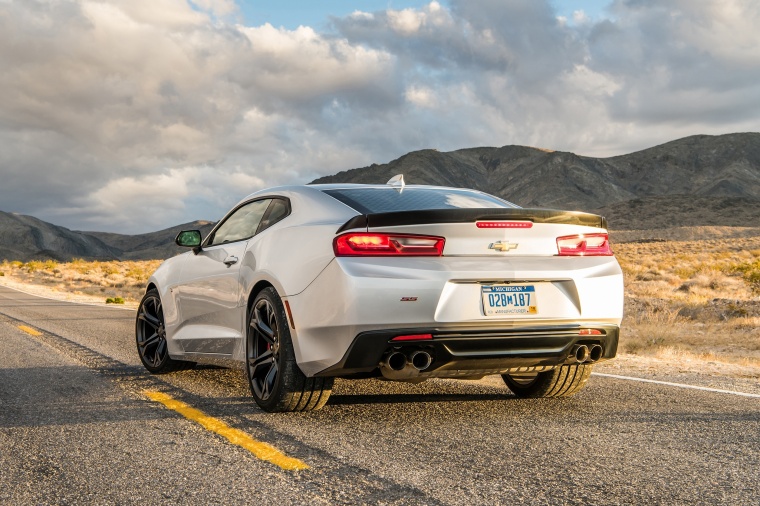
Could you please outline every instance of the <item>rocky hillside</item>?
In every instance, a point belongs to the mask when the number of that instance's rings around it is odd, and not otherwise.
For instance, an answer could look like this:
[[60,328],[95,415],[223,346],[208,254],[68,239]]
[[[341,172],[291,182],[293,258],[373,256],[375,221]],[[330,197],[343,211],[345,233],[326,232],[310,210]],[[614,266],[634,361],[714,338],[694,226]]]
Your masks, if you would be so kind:
[[[740,216],[760,218],[760,133],[737,133],[718,136],[699,135],[681,139],[630,154],[608,158],[586,157],[567,152],[551,151],[521,146],[506,146],[498,148],[475,148],[446,152],[427,150],[413,152],[389,163],[356,169],[317,179],[313,183],[384,183],[395,174],[404,173],[407,183],[444,185],[474,188],[501,196],[524,207],[543,207],[602,212],[611,211],[625,218],[625,227],[646,228],[650,226],[649,218],[654,214],[659,222],[668,221],[663,217],[670,212],[670,220],[683,219],[689,222],[697,221],[696,215],[712,221],[708,224],[736,226]],[[628,214],[628,201],[637,201],[641,213]],[[721,209],[722,218],[718,219],[707,209]],[[691,207],[698,213],[685,212]]]
[[76,258],[99,260],[131,259],[135,260],[167,258],[185,250],[174,244],[174,239],[180,230],[199,229],[205,234],[212,228],[213,222],[198,221],[151,233],[131,236],[107,233],[74,231],[48,223],[33,217],[0,211],[0,259],[28,261],[34,259],[51,259],[66,261]]
[[67,260],[76,257],[104,259],[113,259],[118,258],[109,246],[96,237],[71,230],[48,223],[33,217],[0,211],[0,259],[16,260],[45,259]]

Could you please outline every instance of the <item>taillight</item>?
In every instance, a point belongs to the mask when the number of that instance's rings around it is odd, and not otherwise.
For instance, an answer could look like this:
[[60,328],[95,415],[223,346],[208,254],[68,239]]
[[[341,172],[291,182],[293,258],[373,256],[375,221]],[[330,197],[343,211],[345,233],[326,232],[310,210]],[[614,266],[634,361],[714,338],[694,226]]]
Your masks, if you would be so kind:
[[559,256],[609,256],[613,255],[609,242],[608,234],[604,233],[586,234],[570,236],[566,236],[557,238],[557,244],[559,252]]
[[415,235],[372,233],[347,233],[334,238],[334,251],[336,256],[441,256],[444,248],[445,239],[441,237]]

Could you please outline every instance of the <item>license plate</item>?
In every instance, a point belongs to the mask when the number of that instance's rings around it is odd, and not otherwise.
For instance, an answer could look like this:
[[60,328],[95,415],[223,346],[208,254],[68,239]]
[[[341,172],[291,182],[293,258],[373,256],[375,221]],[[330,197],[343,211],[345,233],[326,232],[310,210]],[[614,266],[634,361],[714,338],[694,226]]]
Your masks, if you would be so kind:
[[481,290],[483,307],[485,316],[500,315],[531,314],[537,314],[537,303],[535,289],[534,285],[482,285]]

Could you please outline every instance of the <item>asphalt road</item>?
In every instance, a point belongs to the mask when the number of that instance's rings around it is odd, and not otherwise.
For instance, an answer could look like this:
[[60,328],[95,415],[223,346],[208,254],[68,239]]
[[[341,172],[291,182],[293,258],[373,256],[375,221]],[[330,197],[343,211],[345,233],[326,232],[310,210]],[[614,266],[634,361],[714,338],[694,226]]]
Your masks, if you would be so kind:
[[[134,311],[74,304],[33,297],[0,286],[0,503],[5,504],[475,504],[757,504],[760,496],[760,399],[594,376],[581,394],[569,399],[518,400],[496,382],[433,380],[417,385],[372,381],[338,381],[328,404],[320,412],[268,415],[253,404],[242,371],[204,367],[162,376],[151,376],[140,366],[133,341]],[[160,391],[310,466],[302,471],[286,471],[144,395],[145,390]]]

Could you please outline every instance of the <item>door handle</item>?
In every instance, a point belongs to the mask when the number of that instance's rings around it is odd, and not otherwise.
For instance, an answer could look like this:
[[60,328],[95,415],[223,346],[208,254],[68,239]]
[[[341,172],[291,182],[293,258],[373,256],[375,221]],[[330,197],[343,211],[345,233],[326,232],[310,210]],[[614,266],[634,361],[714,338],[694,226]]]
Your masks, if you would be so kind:
[[223,260],[223,263],[227,265],[228,266],[230,266],[238,262],[238,257],[234,256],[229,256]]

